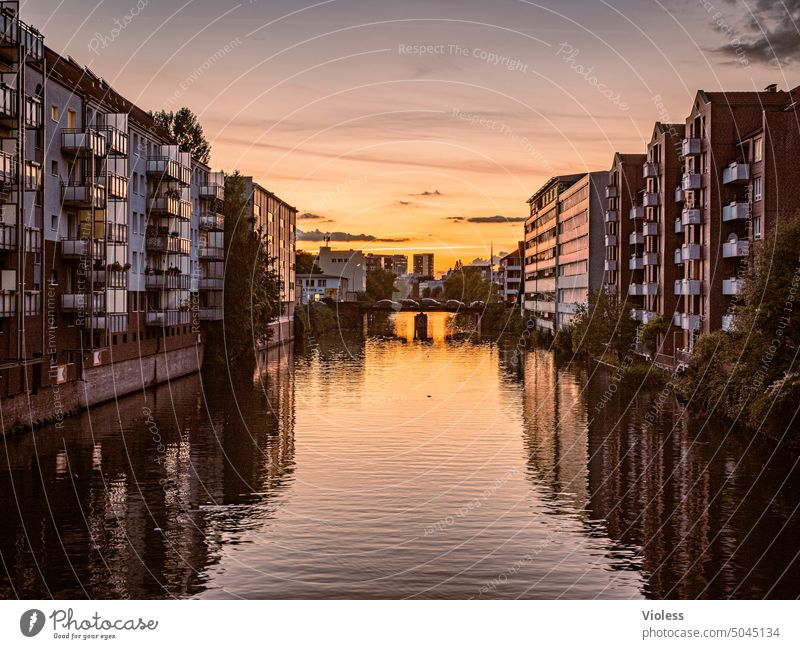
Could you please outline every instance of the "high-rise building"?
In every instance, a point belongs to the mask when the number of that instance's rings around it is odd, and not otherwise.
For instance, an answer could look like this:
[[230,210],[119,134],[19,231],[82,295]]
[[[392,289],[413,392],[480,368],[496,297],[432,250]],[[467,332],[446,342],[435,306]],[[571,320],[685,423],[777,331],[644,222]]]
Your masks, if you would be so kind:
[[421,278],[434,278],[434,253],[422,253],[420,254],[414,254],[413,258],[414,270],[414,274]]

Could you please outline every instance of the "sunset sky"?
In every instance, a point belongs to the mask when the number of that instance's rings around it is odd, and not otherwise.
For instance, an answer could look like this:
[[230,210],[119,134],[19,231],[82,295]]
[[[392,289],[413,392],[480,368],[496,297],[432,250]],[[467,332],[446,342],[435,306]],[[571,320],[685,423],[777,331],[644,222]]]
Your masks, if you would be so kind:
[[469,261],[490,251],[508,251],[521,236],[527,198],[552,174],[608,169],[615,151],[643,152],[654,121],[683,121],[697,89],[753,90],[776,82],[783,90],[799,84],[800,37],[790,18],[800,22],[800,0],[778,3],[768,1],[614,0],[474,1],[413,0],[329,1],[249,0],[236,4],[198,0],[104,0],[93,2],[26,0],[21,11],[23,19],[41,29],[51,47],[92,68],[120,92],[146,109],[190,107],[198,114],[212,144],[212,166],[229,171],[238,168],[299,208],[303,248],[316,250],[315,232],[335,232],[335,246],[368,250],[436,253],[436,270],[445,270],[458,258]]

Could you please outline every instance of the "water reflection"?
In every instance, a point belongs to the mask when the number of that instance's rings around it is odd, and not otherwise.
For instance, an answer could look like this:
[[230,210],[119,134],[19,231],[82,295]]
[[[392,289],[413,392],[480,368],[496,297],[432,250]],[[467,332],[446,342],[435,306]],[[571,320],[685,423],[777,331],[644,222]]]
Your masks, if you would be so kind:
[[741,433],[680,416],[671,398],[613,382],[608,373],[561,360],[544,351],[520,353],[517,340],[479,341],[475,321],[448,314],[429,314],[429,342],[414,341],[413,313],[370,315],[362,332],[324,336],[294,357],[265,358],[255,380],[230,385],[227,376],[190,377],[105,405],[56,428],[4,441],[6,461],[0,468],[0,597],[348,597],[529,598],[798,597],[800,572],[796,556],[798,471],[791,454]]

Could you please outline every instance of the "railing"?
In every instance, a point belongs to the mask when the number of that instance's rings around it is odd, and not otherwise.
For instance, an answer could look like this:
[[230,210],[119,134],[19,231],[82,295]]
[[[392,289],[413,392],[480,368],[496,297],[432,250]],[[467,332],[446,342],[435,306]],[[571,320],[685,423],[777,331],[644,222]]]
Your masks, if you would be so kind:
[[604,263],[604,270],[609,272],[618,270],[617,269],[617,262],[616,260],[606,259]]
[[152,157],[147,159],[146,168],[147,174],[157,176],[164,180],[171,180],[179,182],[184,185],[189,185],[191,182],[191,169],[183,165],[178,159],[169,157]]
[[696,314],[692,314],[676,312],[673,317],[673,325],[687,331],[698,331],[700,328],[701,320],[700,316]]
[[199,259],[218,260],[224,260],[224,250],[222,247],[208,246],[201,246],[199,252]]
[[654,252],[647,252],[642,255],[643,264],[646,266],[657,266],[659,259],[658,253]]
[[674,251],[674,263],[677,265],[682,265],[683,263],[682,252],[680,248],[676,248]]
[[26,97],[25,108],[25,127],[32,129],[36,129],[41,127],[43,122],[43,107],[41,99],[37,97]]
[[11,46],[22,46],[26,55],[30,58],[39,60],[43,58],[44,51],[43,38],[38,32],[24,23],[12,12],[4,4],[0,6],[0,40],[0,44],[6,47]]
[[189,290],[191,277],[186,274],[177,274],[164,272],[161,274],[148,274],[145,278],[146,289],[165,290]]
[[88,258],[91,256],[95,259],[103,259],[105,256],[105,244],[103,241],[86,239],[62,239],[61,244],[61,256],[64,258]]
[[644,245],[644,236],[643,232],[637,232],[635,231],[630,233],[629,240],[629,245]]
[[607,185],[606,188],[605,194],[606,198],[616,198],[618,195],[618,190],[616,186],[614,185]]
[[632,206],[630,210],[629,215],[630,220],[636,220],[644,218],[644,206],[638,205],[640,206]]
[[701,281],[692,279],[685,279],[681,280],[676,280],[674,284],[674,293],[679,296],[696,295],[700,295],[701,289]]
[[701,260],[701,254],[702,250],[700,244],[691,243],[689,244],[682,244],[680,249],[681,251],[681,257],[683,261],[697,260]]
[[201,320],[218,321],[224,319],[224,311],[222,307],[200,307],[200,316]]
[[147,236],[145,242],[146,249],[155,252],[163,252],[181,254],[189,254],[191,244],[190,240],[166,235],[155,235],[153,236]]
[[659,171],[659,167],[658,163],[652,162],[646,162],[643,166],[643,174],[644,178],[649,178],[658,176]]
[[740,220],[747,220],[750,216],[750,205],[747,203],[742,203],[734,202],[730,204],[723,206],[722,215],[722,220],[725,222]]
[[104,134],[92,128],[87,128],[83,129],[62,129],[61,149],[71,153],[91,153],[99,157],[105,156],[106,150],[106,139]]
[[166,310],[149,310],[146,315],[146,325],[153,327],[164,327],[188,324],[192,323],[192,313],[187,310],[168,309]]
[[701,188],[702,180],[700,173],[693,173],[689,172],[684,174],[682,178],[682,190],[696,190]]
[[723,243],[723,248],[722,252],[724,258],[728,258],[745,257],[749,255],[749,240],[745,239],[730,240]]
[[735,327],[735,317],[731,314],[724,314],[722,318],[721,326],[723,331],[732,331]]
[[0,183],[5,184],[13,184],[17,178],[15,158],[12,154],[2,151],[0,151]]
[[674,231],[676,234],[680,234],[684,232],[684,227],[681,218],[676,218],[674,224]]
[[204,277],[199,280],[199,290],[223,290],[224,286],[224,279],[220,278]]
[[0,318],[8,318],[16,316],[16,293],[10,292],[0,292]]
[[613,247],[617,245],[617,240],[616,235],[605,235],[605,246],[608,247]]
[[80,293],[66,293],[62,295],[61,306],[62,311],[69,312],[75,312],[82,311],[88,313],[95,313],[105,311],[106,301],[104,291],[91,293],[84,292]]
[[209,183],[199,188],[199,197],[203,199],[212,199],[220,201],[224,201],[225,193],[224,186],[216,183]]
[[642,232],[644,236],[658,236],[658,222],[645,222],[643,225],[643,230]]
[[203,212],[200,217],[199,227],[202,229],[220,231],[224,229],[224,215],[213,212]]
[[128,198],[128,181],[127,177],[113,173],[109,173],[107,178],[98,178],[98,182],[101,184],[105,183],[108,196],[111,197],[124,200]]
[[42,302],[40,291],[25,291],[24,295],[23,304],[24,311],[23,312],[25,316],[36,316],[41,314]]
[[[642,270],[644,266],[642,257],[635,256],[630,258],[629,263],[629,270]],[[635,295],[637,293],[630,293],[631,295]]]
[[747,182],[750,178],[750,169],[748,164],[734,162],[723,170],[723,184],[729,184]]
[[83,181],[78,181],[62,182],[62,203],[66,205],[70,205],[87,208],[103,209],[105,205],[106,191],[104,186],[90,180]]
[[0,250],[5,251],[11,251],[16,249],[17,237],[17,232],[16,225],[10,224],[0,223]]
[[675,191],[675,202],[677,203],[681,203],[685,201],[685,195],[684,191],[682,187],[677,187]]
[[681,222],[683,226],[692,225],[697,225],[701,224],[702,220],[702,214],[700,209],[696,208],[686,208],[682,211],[681,218]]
[[0,83],[0,119],[5,119],[16,120],[18,114],[17,105],[16,91],[12,88],[3,83]]
[[643,205],[646,207],[653,207],[658,206],[660,202],[659,198],[659,194],[654,192],[645,192],[643,196]]
[[39,253],[42,249],[42,233],[40,228],[26,226],[24,230],[24,237],[25,251],[29,253]]
[[109,126],[104,127],[104,132],[108,146],[109,153],[121,156],[127,156],[128,152],[128,134],[115,127]]
[[701,152],[701,142],[699,138],[685,138],[682,143],[682,155],[686,156],[690,156],[699,155]]

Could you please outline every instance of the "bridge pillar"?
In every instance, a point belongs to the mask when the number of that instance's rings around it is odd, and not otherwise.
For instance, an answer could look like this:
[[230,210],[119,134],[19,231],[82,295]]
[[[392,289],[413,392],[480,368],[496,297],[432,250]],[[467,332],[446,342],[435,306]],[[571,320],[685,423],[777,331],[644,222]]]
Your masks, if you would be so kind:
[[421,312],[414,316],[414,336],[415,340],[421,340],[425,341],[428,340],[427,330],[428,318],[426,314]]

